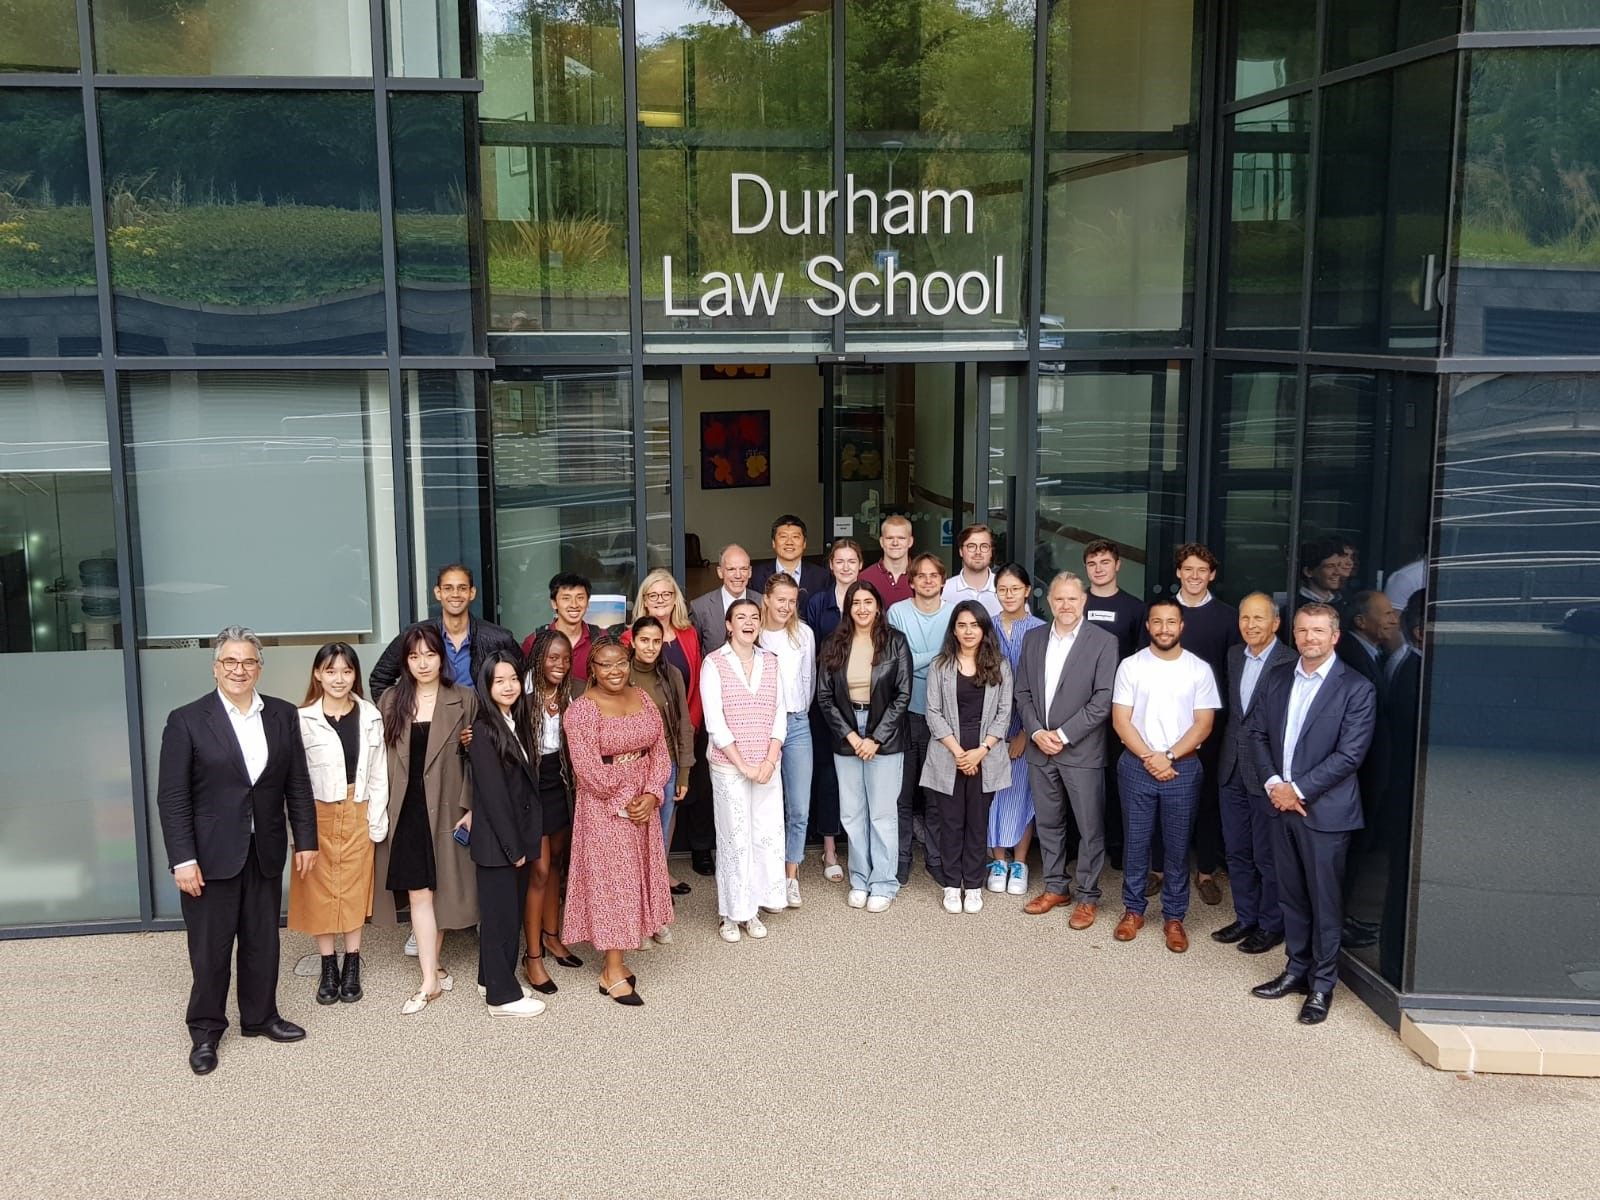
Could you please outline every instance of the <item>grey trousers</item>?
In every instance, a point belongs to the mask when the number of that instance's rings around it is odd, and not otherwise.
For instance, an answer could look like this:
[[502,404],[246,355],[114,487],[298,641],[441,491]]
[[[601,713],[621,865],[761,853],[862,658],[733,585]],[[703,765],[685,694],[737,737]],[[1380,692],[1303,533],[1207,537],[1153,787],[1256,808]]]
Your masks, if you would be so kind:
[[1072,882],[1077,902],[1098,903],[1101,899],[1100,880],[1106,860],[1104,766],[1076,767],[1047,762],[1042,766],[1030,763],[1029,774],[1036,814],[1038,839],[1043,862],[1045,891],[1068,895],[1068,808],[1080,834],[1076,875]]

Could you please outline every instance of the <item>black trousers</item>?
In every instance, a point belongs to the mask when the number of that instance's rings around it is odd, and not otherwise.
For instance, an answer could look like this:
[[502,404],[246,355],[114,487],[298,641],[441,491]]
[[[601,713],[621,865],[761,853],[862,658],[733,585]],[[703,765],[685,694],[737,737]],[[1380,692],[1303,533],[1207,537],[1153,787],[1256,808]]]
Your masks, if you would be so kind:
[[814,838],[843,835],[837,774],[832,767],[833,734],[822,717],[817,703],[813,702],[808,712],[812,733],[814,761],[815,766],[812,775],[812,788],[810,834]]
[[[901,789],[898,799],[899,838],[898,847],[898,868],[904,883],[913,859],[913,814],[920,789],[919,782],[930,740],[925,714],[907,712],[908,745],[903,755],[903,773]],[[930,871],[934,871],[940,859],[941,847],[932,830],[936,798],[929,793],[926,807],[929,842],[924,849]]]
[[515,975],[522,951],[522,930],[524,909],[531,873],[531,864],[526,862],[522,867],[476,867],[479,914],[479,957],[478,984],[486,989],[486,1003],[497,1006],[522,999],[522,991]]
[[1105,805],[1104,810],[1105,848],[1108,859],[1113,868],[1119,871],[1123,869],[1124,837],[1122,807],[1116,765],[1123,749],[1119,740],[1108,731],[1105,779]]
[[686,827],[685,837],[692,852],[711,853],[714,849],[716,840],[710,771],[708,756],[709,738],[702,728],[695,732],[695,762],[690,771],[686,796],[678,811],[682,816],[678,824]]
[[1225,847],[1217,779],[1221,743],[1220,736],[1213,736],[1197,752],[1203,771],[1200,793],[1192,842],[1196,871],[1200,874],[1211,875],[1225,863]]
[[265,875],[259,865],[253,836],[241,872],[228,879],[206,878],[200,897],[179,893],[193,978],[186,1018],[193,1044],[219,1041],[228,1024],[226,1009],[230,980],[230,964],[237,942],[238,1002],[241,1025],[248,1028],[259,1027],[279,1016],[276,999],[279,965],[279,919],[282,897],[282,875]]
[[927,819],[930,837],[939,847],[939,863],[933,870],[941,886],[977,890],[983,886],[988,849],[987,845],[989,812],[995,793],[982,790],[981,775],[967,776],[957,771],[953,794],[930,793]]

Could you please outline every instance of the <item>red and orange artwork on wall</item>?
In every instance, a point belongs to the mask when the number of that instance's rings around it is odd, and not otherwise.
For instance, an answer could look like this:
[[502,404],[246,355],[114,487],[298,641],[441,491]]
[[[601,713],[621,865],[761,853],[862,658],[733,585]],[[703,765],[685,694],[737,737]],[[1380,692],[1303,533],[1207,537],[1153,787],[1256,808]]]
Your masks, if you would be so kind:
[[771,486],[770,411],[748,411],[704,412],[701,416],[701,486],[703,490]]

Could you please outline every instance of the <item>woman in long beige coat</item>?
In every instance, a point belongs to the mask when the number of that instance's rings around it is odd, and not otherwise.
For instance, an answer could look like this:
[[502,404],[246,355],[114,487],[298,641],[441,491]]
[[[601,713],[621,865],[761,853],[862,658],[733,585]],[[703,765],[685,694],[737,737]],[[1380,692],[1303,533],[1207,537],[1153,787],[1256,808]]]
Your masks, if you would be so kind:
[[402,636],[403,669],[397,682],[381,698],[387,748],[389,835],[376,849],[373,923],[395,924],[394,892],[407,892],[422,978],[421,988],[401,1008],[407,1015],[418,1012],[453,986],[453,979],[439,961],[444,930],[469,928],[478,922],[475,874],[468,852],[453,836],[458,827],[470,832],[472,793],[461,736],[476,717],[477,701],[471,689],[453,685],[438,626],[430,622],[414,626]]

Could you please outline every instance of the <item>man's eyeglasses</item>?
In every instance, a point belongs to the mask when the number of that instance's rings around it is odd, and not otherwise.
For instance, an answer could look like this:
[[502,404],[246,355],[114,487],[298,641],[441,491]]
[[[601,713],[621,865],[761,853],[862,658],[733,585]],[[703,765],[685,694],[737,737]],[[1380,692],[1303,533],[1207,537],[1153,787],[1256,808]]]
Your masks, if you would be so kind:
[[251,672],[259,669],[262,664],[259,658],[242,659],[234,658],[225,658],[217,660],[227,673]]

